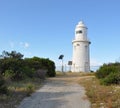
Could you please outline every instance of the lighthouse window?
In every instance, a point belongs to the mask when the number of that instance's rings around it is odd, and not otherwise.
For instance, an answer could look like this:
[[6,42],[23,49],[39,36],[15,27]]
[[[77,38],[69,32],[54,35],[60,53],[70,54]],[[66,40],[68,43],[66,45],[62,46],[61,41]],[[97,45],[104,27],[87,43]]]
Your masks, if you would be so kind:
[[80,31],[76,31],[76,34],[78,34],[82,33],[82,30],[78,30]]
[[80,46],[80,44],[77,44],[77,46]]

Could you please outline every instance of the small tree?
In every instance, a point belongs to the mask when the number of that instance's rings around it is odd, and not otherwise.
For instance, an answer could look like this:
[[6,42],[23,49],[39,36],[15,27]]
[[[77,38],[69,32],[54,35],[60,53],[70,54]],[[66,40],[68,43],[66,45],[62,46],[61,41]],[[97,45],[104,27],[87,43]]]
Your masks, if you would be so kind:
[[22,55],[22,54],[18,52],[18,54],[16,51],[6,52],[8,51],[4,51],[3,51],[1,56],[0,54],[0,58],[4,59],[7,58],[22,59],[24,55]]
[[24,62],[22,58],[24,56],[22,54],[18,52],[18,54],[16,51],[6,52],[8,51],[4,51],[3,51],[1,56],[0,54],[1,59],[0,60],[0,74],[5,76],[6,74],[8,76],[9,74],[9,78],[11,78],[13,80],[17,80],[22,79],[23,76],[22,69],[24,66]]

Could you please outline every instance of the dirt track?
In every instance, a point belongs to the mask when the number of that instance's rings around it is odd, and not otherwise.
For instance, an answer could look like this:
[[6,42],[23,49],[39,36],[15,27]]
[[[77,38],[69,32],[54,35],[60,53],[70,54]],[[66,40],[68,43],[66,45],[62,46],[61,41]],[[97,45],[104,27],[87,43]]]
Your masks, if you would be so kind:
[[46,80],[46,81],[43,87],[39,89],[36,93],[33,93],[31,97],[26,98],[23,100],[18,108],[90,108],[90,102],[88,101],[86,96],[85,95],[85,91],[83,87],[78,84],[74,82],[72,82],[72,80],[76,80],[76,78],[75,77],[65,78],[59,77],[57,78],[53,78]]

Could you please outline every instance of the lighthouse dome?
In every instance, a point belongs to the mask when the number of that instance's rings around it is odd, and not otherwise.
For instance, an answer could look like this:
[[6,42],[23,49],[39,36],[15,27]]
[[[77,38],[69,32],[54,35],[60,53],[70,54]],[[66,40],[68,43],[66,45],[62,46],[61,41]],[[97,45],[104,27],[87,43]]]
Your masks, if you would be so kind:
[[78,28],[81,27],[86,27],[83,21],[80,21],[77,25],[76,27]]

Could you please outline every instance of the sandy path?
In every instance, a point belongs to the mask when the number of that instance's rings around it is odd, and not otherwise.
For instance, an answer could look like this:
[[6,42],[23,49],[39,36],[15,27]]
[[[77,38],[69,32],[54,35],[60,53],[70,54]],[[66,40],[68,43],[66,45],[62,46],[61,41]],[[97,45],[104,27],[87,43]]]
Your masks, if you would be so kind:
[[88,101],[86,95],[85,97],[85,93],[84,88],[76,83],[72,83],[61,78],[51,78],[53,79],[49,79],[44,83],[46,84],[35,93],[31,94],[33,95],[29,97],[24,99],[21,103],[19,107],[17,108],[90,108],[90,102]]

